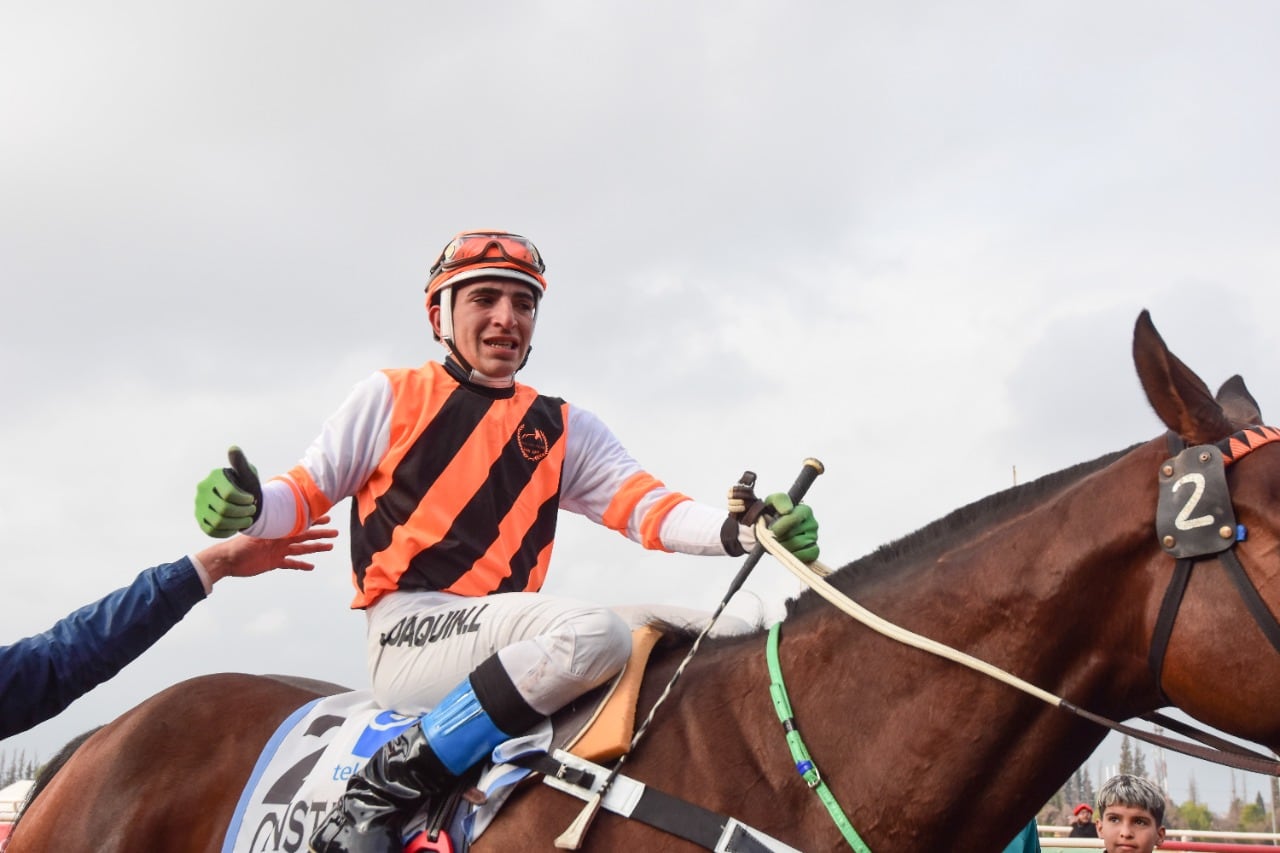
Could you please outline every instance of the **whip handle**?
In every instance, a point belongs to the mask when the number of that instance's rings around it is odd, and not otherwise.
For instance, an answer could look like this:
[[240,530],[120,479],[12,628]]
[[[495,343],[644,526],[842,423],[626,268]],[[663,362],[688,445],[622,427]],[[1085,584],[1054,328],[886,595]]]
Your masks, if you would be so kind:
[[[794,504],[799,504],[815,480],[825,469],[822,463],[815,458],[810,457],[805,459],[800,472],[787,493]],[[764,553],[763,545],[756,544],[729,586],[725,601],[732,597],[741,587]]]

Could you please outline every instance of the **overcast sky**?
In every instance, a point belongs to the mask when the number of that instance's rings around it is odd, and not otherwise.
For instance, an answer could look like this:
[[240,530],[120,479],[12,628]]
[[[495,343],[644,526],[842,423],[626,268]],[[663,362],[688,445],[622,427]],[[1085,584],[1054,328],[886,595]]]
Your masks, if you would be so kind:
[[[1265,410],[1280,406],[1280,377],[1271,342],[1278,307],[1280,7],[1271,2],[815,3],[710,2],[449,4],[126,0],[109,4],[6,3],[0,22],[0,387],[4,395],[0,544],[5,556],[0,643],[33,633],[154,564],[207,545],[191,516],[194,485],[237,442],[266,475],[289,468],[354,383],[376,369],[438,358],[421,303],[427,266],[452,234],[467,227],[504,227],[533,237],[548,261],[549,288],[524,381],[597,412],[652,471],[674,487],[716,504],[744,468],[756,470],[766,491],[786,487],[807,455],[829,468],[812,491],[826,562],[838,566],[981,496],[1159,434],[1129,356],[1134,318],[1146,307],[1171,347],[1213,386],[1241,371]],[[47,758],[70,737],[191,674],[229,670],[297,673],[364,687],[363,617],[349,609],[346,537],[315,573],[226,581],[138,663],[51,722],[0,744]],[[548,591],[607,602],[665,601],[712,609],[738,564],[649,553],[577,517],[563,517]],[[796,587],[778,565],[764,562],[732,610],[749,618],[775,613]],[[1172,795],[1181,802],[1193,772],[1201,798],[1220,811],[1229,793],[1226,771],[1170,758]]]

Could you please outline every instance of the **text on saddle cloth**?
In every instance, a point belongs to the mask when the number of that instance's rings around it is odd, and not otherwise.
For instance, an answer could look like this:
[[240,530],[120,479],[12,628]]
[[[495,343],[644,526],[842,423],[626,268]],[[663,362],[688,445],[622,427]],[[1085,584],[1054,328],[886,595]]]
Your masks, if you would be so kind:
[[[222,853],[291,851],[305,848],[306,841],[341,797],[351,776],[385,743],[417,720],[377,707],[369,690],[325,696],[301,707],[283,722],[265,747],[242,794],[223,842]],[[517,740],[523,749],[564,747],[589,760],[606,761],[627,751],[634,728],[635,708],[645,663],[660,633],[646,626],[632,631],[632,657],[619,677],[556,716],[553,729],[547,724]],[[486,772],[477,787],[489,798],[484,815],[465,823],[472,840],[488,825],[514,784],[528,773],[523,768],[497,767]]]

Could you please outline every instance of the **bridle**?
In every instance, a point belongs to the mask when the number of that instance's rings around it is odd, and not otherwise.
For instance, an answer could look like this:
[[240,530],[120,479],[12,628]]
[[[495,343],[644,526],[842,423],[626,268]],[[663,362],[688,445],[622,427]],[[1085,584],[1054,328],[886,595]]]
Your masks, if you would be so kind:
[[[1216,444],[1185,447],[1180,438],[1170,435],[1171,459],[1161,466],[1161,497],[1157,509],[1157,529],[1162,547],[1178,561],[1160,609],[1149,655],[1161,700],[1168,701],[1159,685],[1165,652],[1192,567],[1207,557],[1216,555],[1236,585],[1251,614],[1275,649],[1280,652],[1280,622],[1268,609],[1235,555],[1234,544],[1245,539],[1246,531],[1236,524],[1225,477],[1225,467],[1267,443],[1280,440],[1280,429],[1260,426],[1242,430]],[[1142,718],[1200,742],[1192,743],[1149,732],[1095,714],[984,661],[885,620],[853,601],[826,580],[831,570],[819,563],[805,565],[779,545],[763,523],[756,523],[757,540],[776,559],[820,596],[858,621],[889,638],[958,663],[1097,724],[1148,743],[1230,767],[1266,775],[1280,776],[1280,761],[1156,712]]]
[[[1215,556],[1234,585],[1254,621],[1276,651],[1280,653],[1280,621],[1267,606],[1236,554],[1235,545],[1247,538],[1247,529],[1236,522],[1224,469],[1259,447],[1280,439],[1280,429],[1267,426],[1248,427],[1215,444],[1187,446],[1182,438],[1171,431],[1167,438],[1171,457],[1159,468],[1160,494],[1157,512],[1157,535],[1162,548],[1175,559],[1175,567],[1161,604],[1149,651],[1149,663],[1161,699],[1170,704],[1161,684],[1164,660],[1174,625],[1193,567]],[[1157,713],[1144,718],[1234,752],[1241,749],[1234,744],[1211,738]],[[1275,769],[1264,771],[1276,776]]]

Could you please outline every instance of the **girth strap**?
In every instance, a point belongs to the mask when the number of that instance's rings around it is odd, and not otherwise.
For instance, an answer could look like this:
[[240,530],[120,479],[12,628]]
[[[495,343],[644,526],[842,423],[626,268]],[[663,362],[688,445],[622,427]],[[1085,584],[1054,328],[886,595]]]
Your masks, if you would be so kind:
[[594,788],[597,776],[588,770],[578,768],[553,758],[545,752],[533,752],[510,759],[510,763],[524,767],[549,777],[561,780],[572,786],[587,789]]
[[[626,776],[618,775],[600,804],[605,809],[684,839],[711,851],[723,853],[800,853],[787,845],[735,819],[696,805],[638,782]],[[519,765],[543,774],[544,780],[549,786],[584,799],[601,786],[603,779],[610,774],[607,768],[557,750],[553,755],[537,752],[510,759],[510,763]]]

